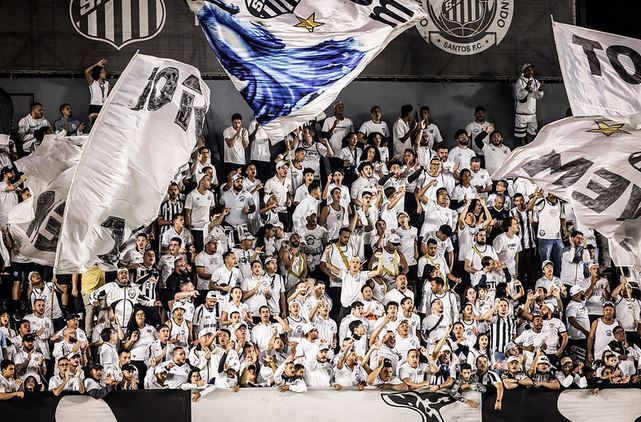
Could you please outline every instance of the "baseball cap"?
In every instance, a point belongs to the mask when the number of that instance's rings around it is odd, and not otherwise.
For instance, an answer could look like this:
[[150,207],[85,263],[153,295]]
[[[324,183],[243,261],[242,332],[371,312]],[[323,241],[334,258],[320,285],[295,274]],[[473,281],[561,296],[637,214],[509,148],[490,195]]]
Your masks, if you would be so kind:
[[526,69],[530,67],[534,68],[534,67],[531,63],[527,62],[523,64],[520,69],[521,73],[525,71]]
[[117,274],[123,272],[127,272],[129,271],[126,267],[122,267],[117,270]]
[[288,162],[284,160],[281,160],[277,162],[275,168],[276,166],[276,170],[277,169],[281,167],[289,165],[288,164]]
[[539,364],[545,364],[549,365],[550,363],[549,358],[547,356],[543,355],[541,356],[540,356],[537,362]]
[[6,166],[2,168],[1,173],[3,175],[14,171],[13,170],[11,167]]
[[270,262],[273,261],[277,261],[277,259],[273,256],[268,256],[264,261],[264,265],[266,265]]
[[575,285],[571,287],[569,292],[571,297],[578,294],[585,291],[584,290],[580,285]]
[[511,349],[517,347],[517,345],[513,342],[509,342],[505,345],[504,349],[504,353],[506,353]]
[[216,297],[216,292],[212,290],[210,292],[209,290],[206,296],[206,299],[212,298],[216,298],[217,296]]
[[206,244],[212,241],[217,241],[217,239],[215,235],[213,234],[209,234],[206,238],[205,236],[204,243]]
[[319,351],[325,350],[329,350],[330,349],[328,345],[325,343],[322,344],[318,347]]
[[29,333],[30,334],[26,334],[22,337],[22,341],[25,342],[31,342],[35,341],[35,337],[34,335]]
[[387,242],[394,244],[400,244],[400,237],[396,234],[390,234],[387,239]]
[[515,356],[510,356],[507,360],[507,362],[508,364],[512,362],[517,361],[518,363],[519,359],[519,358]]
[[240,241],[249,240],[254,240],[255,238],[254,236],[249,233],[242,234],[239,238]]
[[545,260],[542,264],[541,269],[544,269],[546,265],[550,264],[550,265],[554,266],[554,263],[553,262],[549,260]]
[[314,325],[310,324],[308,324],[303,328],[303,332],[305,336],[306,335],[310,333],[312,331],[317,329]]
[[172,313],[178,309],[183,309],[181,310],[186,311],[186,309],[184,305],[180,302],[175,302],[172,307]]
[[235,173],[233,177],[232,175],[231,181],[233,182],[241,178],[245,179],[244,178],[243,174],[237,173],[236,174]]
[[272,224],[273,227],[276,228],[284,229],[284,226],[282,222],[278,221],[278,222]]
[[607,301],[603,304],[603,308],[610,307],[616,308],[615,307],[615,306],[612,301]]
[[598,262],[599,261],[593,260],[589,262],[589,268],[593,267],[591,266],[595,266],[599,267],[600,266]]
[[248,328],[247,324],[243,322],[244,323],[242,323],[235,329],[237,330],[244,329],[248,329]]
[[204,337],[204,336],[209,334],[210,335],[214,335],[215,333],[215,331],[211,328],[206,328],[202,330],[201,330],[199,334],[199,337]]
[[70,353],[66,355],[67,360],[68,359],[71,359],[76,356],[80,357],[80,354],[77,352],[70,352]]
[[166,367],[161,366],[157,366],[154,371],[154,374],[166,373],[168,372],[166,368]]
[[563,366],[569,363],[572,363],[573,365],[573,362],[571,358],[567,356],[564,356],[560,361],[560,365]]
[[409,218],[409,214],[408,213],[404,211],[401,211],[397,213],[397,218],[398,218],[402,215],[404,215]]
[[98,369],[100,369],[101,370],[105,368],[99,363],[95,362],[89,366],[89,370]]

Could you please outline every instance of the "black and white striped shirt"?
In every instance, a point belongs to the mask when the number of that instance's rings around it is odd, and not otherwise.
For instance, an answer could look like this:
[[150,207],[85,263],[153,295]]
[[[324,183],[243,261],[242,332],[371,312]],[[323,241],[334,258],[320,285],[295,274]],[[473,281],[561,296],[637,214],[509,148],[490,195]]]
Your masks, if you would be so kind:
[[523,250],[533,248],[536,246],[536,232],[532,226],[533,220],[533,211],[521,211],[516,208],[514,208],[509,211],[511,216],[517,219],[519,226],[519,236],[521,240],[521,249]]
[[490,350],[495,353],[503,353],[506,345],[513,340],[516,332],[516,324],[513,316],[508,314],[504,318],[496,314],[492,319],[490,325]]
[[[159,216],[170,223],[175,215],[184,213],[184,201],[177,199],[174,203],[170,199],[166,199],[166,200],[162,202],[159,212]],[[161,226],[160,231],[160,236],[171,227],[171,224],[166,226]]]

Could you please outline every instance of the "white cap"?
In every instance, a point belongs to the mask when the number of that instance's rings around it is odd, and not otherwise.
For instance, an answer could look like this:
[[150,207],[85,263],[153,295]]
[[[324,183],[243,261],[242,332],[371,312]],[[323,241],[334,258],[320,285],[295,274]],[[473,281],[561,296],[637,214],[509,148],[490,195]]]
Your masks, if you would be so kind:
[[216,292],[213,290],[210,291],[209,290],[206,296],[206,299],[213,298],[217,298]]
[[196,176],[196,182],[198,186],[200,182],[205,175],[205,173],[201,172],[202,173],[197,173]]
[[400,244],[400,237],[396,234],[390,234],[387,238],[387,242],[390,243],[396,244]]
[[277,169],[281,167],[289,165],[288,164],[288,162],[284,160],[281,160],[277,162],[275,168],[276,166],[276,170]]
[[172,313],[178,309],[183,309],[181,310],[186,311],[186,309],[184,305],[180,302],[175,302],[173,305],[172,309]]
[[570,296],[573,296],[582,292],[584,292],[584,288],[579,285],[575,285],[570,288]]
[[519,359],[517,356],[511,356],[507,359],[507,363],[512,363],[510,362],[517,361],[518,363]]
[[211,328],[206,328],[202,330],[201,330],[199,334],[199,337],[203,337],[208,334],[213,335],[215,334],[215,330],[214,330]]
[[238,179],[243,178],[245,177],[242,174],[238,173],[236,173],[236,175],[235,173],[233,177],[232,175],[231,181],[233,182]]
[[204,244],[206,244],[212,241],[217,241],[217,237],[213,234],[209,234],[204,240]]

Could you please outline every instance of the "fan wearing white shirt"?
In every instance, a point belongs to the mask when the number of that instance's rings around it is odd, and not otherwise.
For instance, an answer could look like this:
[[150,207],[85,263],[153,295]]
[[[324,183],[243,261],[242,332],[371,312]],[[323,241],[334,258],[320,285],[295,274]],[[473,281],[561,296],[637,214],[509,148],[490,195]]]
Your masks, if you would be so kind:
[[432,148],[436,145],[442,144],[443,140],[442,136],[438,127],[432,120],[430,108],[429,106],[421,106],[419,112],[419,120],[427,123],[426,129],[424,131],[424,135],[430,138],[434,143],[431,147]]
[[383,135],[383,137],[388,138],[390,134],[387,123],[382,120],[382,112],[381,108],[377,104],[371,108],[370,112],[371,120],[364,122],[361,126],[359,130],[361,132],[367,137],[372,133],[379,133]]
[[247,129],[242,126],[242,115],[238,113],[234,113],[231,118],[232,125],[223,131],[224,147],[224,162],[225,174],[238,169],[245,165],[246,163],[245,151],[250,142]]
[[388,291],[385,295],[383,299],[383,304],[386,305],[391,302],[400,303],[403,299],[408,298],[414,300],[414,292],[408,289],[408,280],[405,274],[399,274],[395,279],[396,288]]
[[[369,271],[362,271],[361,268],[362,265],[360,257],[354,256],[349,259],[349,269],[346,271],[334,266],[330,261],[325,264],[331,273],[338,277],[342,280],[340,299],[341,303],[341,309],[339,315],[339,320],[341,320],[350,313],[352,304],[359,299],[360,293],[362,288],[368,280],[379,275],[381,272],[382,266],[380,262],[382,255],[379,251],[375,255],[379,260],[379,264],[376,269]],[[332,247],[327,246],[327,252]]]
[[458,129],[455,134],[454,137],[457,142],[457,146],[452,149],[449,153],[449,161],[460,166],[460,169],[470,169],[470,162],[471,158],[476,157],[476,153],[471,149],[469,147],[470,142],[470,138],[468,134],[465,129]]
[[417,126],[415,121],[412,118],[413,106],[408,104],[401,107],[401,114],[399,118],[393,126],[393,154],[402,154],[407,148],[411,148],[413,135],[415,135]]
[[[491,124],[486,121],[486,109],[482,106],[476,106],[474,114],[474,121],[466,125],[465,129],[468,134],[470,139],[475,140],[479,134],[484,134],[484,136],[480,137],[482,143],[485,144],[489,142],[487,138],[487,134],[486,130]],[[479,155],[484,155],[482,147],[475,143],[472,145],[472,149]]]
[[353,123],[351,119],[344,116],[344,104],[341,100],[334,103],[334,115],[326,118],[323,124],[321,131],[322,137],[328,139],[333,151],[341,151],[343,140],[348,133],[354,131]]
[[518,264],[519,253],[521,250],[521,238],[516,234],[519,227],[519,224],[515,217],[510,217],[503,221],[504,232],[496,237],[493,243],[493,247],[499,258],[506,266],[512,278],[517,278],[519,273],[518,268],[519,262]]

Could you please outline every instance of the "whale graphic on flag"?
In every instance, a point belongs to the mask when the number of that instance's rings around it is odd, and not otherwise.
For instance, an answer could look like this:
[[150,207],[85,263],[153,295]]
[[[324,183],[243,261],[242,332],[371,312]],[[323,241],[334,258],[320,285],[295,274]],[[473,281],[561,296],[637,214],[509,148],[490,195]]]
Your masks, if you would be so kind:
[[393,39],[425,16],[420,3],[413,0],[374,0],[369,2],[360,0],[252,0],[222,1],[187,0],[188,5],[198,18],[206,39],[233,83],[254,113],[256,119],[272,140],[280,140],[297,127],[315,118],[335,100],[343,88],[359,75],[362,71]]

